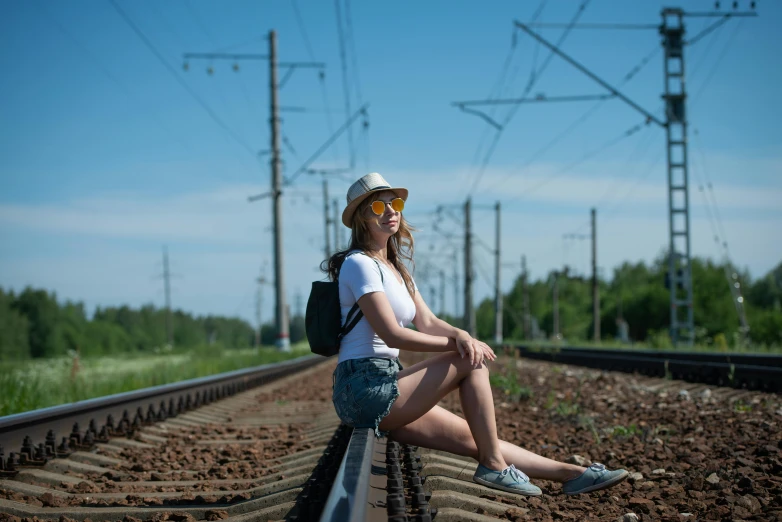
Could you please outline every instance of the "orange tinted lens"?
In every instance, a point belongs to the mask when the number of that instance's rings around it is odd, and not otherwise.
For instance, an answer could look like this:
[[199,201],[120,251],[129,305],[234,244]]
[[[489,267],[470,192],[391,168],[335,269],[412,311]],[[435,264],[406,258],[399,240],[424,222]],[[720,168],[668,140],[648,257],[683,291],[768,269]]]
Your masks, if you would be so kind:
[[404,200],[400,198],[396,198],[390,202],[393,210],[397,212],[401,212],[404,208],[405,204]]
[[385,210],[385,203],[382,201],[377,200],[379,201],[374,201],[371,206],[372,210],[375,214],[379,216],[383,214]]

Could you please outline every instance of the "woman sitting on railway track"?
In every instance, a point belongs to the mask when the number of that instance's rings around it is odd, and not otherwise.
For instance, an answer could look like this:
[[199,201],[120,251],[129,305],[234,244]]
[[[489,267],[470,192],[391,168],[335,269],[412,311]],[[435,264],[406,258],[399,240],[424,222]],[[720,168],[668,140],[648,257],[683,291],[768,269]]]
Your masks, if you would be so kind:
[[[401,214],[408,196],[408,189],[391,187],[381,175],[373,173],[361,178],[349,188],[341,221],[352,230],[350,249],[334,254],[323,266],[333,280],[338,279],[343,324],[351,307],[357,302],[365,317],[341,340],[338,365],[334,373],[333,403],[343,423],[359,428],[374,428],[377,436],[389,432],[396,441],[475,458],[479,464],[473,481],[489,487],[523,495],[541,495],[541,490],[530,482],[529,477],[562,482],[565,494],[576,494],[610,487],[624,480],[628,474],[625,470],[609,471],[599,463],[585,468],[552,460],[498,439],[492,394],[486,362],[495,360],[496,356],[489,346],[436,317],[426,305],[403,261],[412,259],[413,249],[412,229]],[[404,369],[398,362],[399,350],[442,353]],[[458,388],[465,420],[437,405],[443,397]],[[405,327],[412,322],[418,331]]]

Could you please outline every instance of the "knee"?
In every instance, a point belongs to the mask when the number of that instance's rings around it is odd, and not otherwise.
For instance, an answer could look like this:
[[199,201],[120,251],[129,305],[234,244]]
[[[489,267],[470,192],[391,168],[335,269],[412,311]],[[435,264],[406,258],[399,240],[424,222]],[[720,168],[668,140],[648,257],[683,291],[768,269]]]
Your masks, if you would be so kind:
[[459,374],[465,377],[473,373],[479,372],[488,375],[488,367],[485,362],[483,362],[477,365],[472,365],[470,361],[467,357],[462,358],[458,352],[449,353],[450,362],[457,370]]

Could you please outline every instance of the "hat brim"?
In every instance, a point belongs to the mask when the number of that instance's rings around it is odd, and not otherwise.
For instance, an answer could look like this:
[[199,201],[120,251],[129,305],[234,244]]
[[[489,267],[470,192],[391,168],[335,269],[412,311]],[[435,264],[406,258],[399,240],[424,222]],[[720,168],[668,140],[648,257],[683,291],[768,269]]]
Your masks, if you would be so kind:
[[342,216],[342,223],[348,228],[352,228],[352,223],[353,215],[361,202],[373,193],[385,191],[391,191],[396,192],[399,197],[406,201],[408,197],[408,192],[407,188],[395,187],[389,188],[378,188],[367,192],[356,198],[347,205],[343,211]]

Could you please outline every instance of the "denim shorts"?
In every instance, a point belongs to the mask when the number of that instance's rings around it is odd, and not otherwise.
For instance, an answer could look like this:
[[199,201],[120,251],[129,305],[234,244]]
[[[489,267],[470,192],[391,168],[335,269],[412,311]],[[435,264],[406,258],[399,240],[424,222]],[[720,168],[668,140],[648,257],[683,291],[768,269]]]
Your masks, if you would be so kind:
[[389,413],[394,402],[399,395],[397,380],[397,373],[403,368],[397,359],[372,357],[346,360],[338,364],[333,374],[333,392],[332,399],[338,416],[344,424],[356,428],[373,428],[377,437],[386,436],[387,432],[381,432],[378,428],[379,423]]

